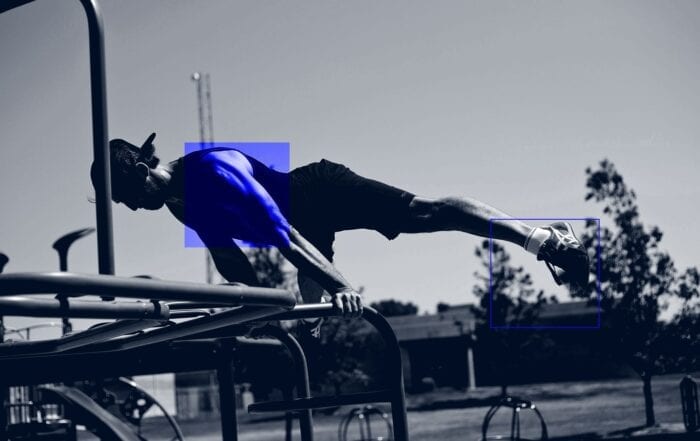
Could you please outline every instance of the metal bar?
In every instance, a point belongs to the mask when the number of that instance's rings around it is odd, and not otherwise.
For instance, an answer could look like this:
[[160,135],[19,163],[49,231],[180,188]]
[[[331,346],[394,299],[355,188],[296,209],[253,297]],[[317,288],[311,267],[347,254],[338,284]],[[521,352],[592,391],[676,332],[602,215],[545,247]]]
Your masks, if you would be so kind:
[[15,296],[0,298],[0,314],[10,316],[90,318],[103,319],[149,319],[168,320],[170,316],[169,307],[163,302],[119,302],[89,301],[69,299],[60,300],[55,298],[35,298]]
[[51,383],[124,376],[143,375],[167,372],[187,372],[199,370],[216,369],[215,345],[213,341],[201,341],[196,344],[189,342],[185,345],[176,342],[151,346],[129,351],[93,352],[71,351],[46,355],[0,358],[1,383],[7,385],[19,385]]
[[[402,366],[400,348],[395,333],[384,317],[371,307],[364,307],[363,318],[375,327],[385,341],[386,346],[385,353],[387,357],[390,382],[389,389],[391,393],[390,403],[391,401],[394,441],[405,441],[409,440]],[[299,305],[292,310],[268,318],[274,320],[289,320],[306,318],[337,316],[340,312],[330,303],[318,304]]]
[[112,225],[111,198],[111,178],[108,139],[107,106],[103,25],[100,10],[96,0],[80,0],[85,11],[88,24],[90,65],[93,148],[94,161],[101,181],[96,184],[95,193],[98,254],[98,269],[100,274],[114,274],[113,234]]
[[235,399],[233,356],[233,350],[232,341],[227,338],[219,342],[219,360],[217,368],[217,376],[219,389],[220,411],[222,438],[223,441],[238,441],[238,429]]
[[223,327],[256,320],[272,315],[280,311],[280,307],[267,307],[246,306],[232,310],[224,311],[211,316],[194,319],[164,328],[154,330],[147,333],[113,342],[91,349],[99,351],[120,351],[137,348],[176,339],[188,337]]
[[239,305],[275,306],[287,309],[294,307],[296,303],[294,295],[290,292],[280,289],[240,286],[218,285],[210,285],[188,282],[177,282],[138,278],[130,278],[105,275],[88,275],[63,272],[38,272],[34,273],[22,273],[0,274],[0,297],[21,294],[37,294],[59,292],[69,292],[77,294],[87,294],[163,300],[191,300]]
[[371,307],[364,307],[363,316],[369,323],[373,325],[382,336],[386,344],[385,352],[388,363],[391,395],[391,404],[394,439],[396,441],[408,441],[409,437],[405,398],[402,363],[399,344],[396,336],[391,326],[384,317]]
[[295,411],[300,410],[326,408],[347,405],[351,405],[382,402],[389,403],[392,401],[392,395],[393,391],[389,389],[382,390],[340,395],[326,396],[307,398],[300,398],[287,401],[277,401],[263,402],[251,404],[248,408],[249,413],[278,412],[291,410]]
[[104,342],[112,338],[120,336],[152,327],[160,322],[156,320],[121,320],[76,333],[57,339],[38,341],[25,341],[9,342],[0,344],[0,357],[7,358],[15,358],[23,356],[36,356],[41,354],[46,355],[59,353],[84,347],[92,344]]
[[[307,361],[305,355],[301,346],[293,336],[279,327],[269,325],[262,328],[255,329],[252,335],[265,335],[277,338],[289,351],[294,362],[296,379],[296,398],[311,398]],[[302,409],[298,414],[301,437],[302,441],[313,441],[313,418],[311,409]]]

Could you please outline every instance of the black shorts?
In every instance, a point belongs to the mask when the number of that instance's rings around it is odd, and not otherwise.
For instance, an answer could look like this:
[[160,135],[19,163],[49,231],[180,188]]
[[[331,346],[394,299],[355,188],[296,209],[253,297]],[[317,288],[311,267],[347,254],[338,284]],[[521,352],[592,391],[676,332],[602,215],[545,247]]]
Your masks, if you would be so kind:
[[334,253],[332,247],[336,232],[355,229],[368,229],[377,231],[390,240],[398,236],[408,214],[408,206],[415,195],[405,191],[377,181],[360,176],[345,166],[324,159],[295,169],[290,172],[290,222],[300,233],[323,253],[331,261]]

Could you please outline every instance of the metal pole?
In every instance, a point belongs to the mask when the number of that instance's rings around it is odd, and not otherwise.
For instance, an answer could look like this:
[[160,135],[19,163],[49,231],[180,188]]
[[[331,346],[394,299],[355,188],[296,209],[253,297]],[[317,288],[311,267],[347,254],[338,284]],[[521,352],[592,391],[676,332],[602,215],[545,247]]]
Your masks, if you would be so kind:
[[90,64],[93,149],[94,159],[100,179],[96,184],[95,190],[98,255],[98,269],[100,274],[114,274],[113,232],[112,225],[111,200],[111,178],[108,139],[107,108],[105,65],[103,28],[101,15],[97,0],[80,0],[85,11],[88,23]]
[[[298,342],[292,335],[278,327],[270,325],[253,330],[253,336],[272,336],[279,340],[289,351],[294,363],[296,380],[296,392],[297,398],[311,398],[307,361],[302,348]],[[302,441],[313,441],[313,418],[311,409],[298,410],[300,431]]]
[[[59,270],[62,272],[68,272],[68,252],[72,244],[79,239],[88,235],[96,230],[93,228],[84,228],[79,230],[73,231],[57,239],[52,246],[57,252],[59,256]],[[64,316],[62,319],[62,334],[65,335],[72,332],[72,325],[68,317]],[[58,293],[57,298],[61,302],[66,303],[66,298],[65,293]]]
[[234,373],[233,360],[233,351],[232,340],[228,339],[219,340],[219,363],[217,367],[217,374],[219,389],[220,411],[222,438],[223,441],[237,441],[238,437],[237,426],[237,416],[235,402]]
[[389,376],[391,384],[389,386],[392,391],[391,404],[394,438],[395,441],[408,441],[409,438],[402,367],[400,349],[397,338],[390,325],[383,316],[371,308],[364,308],[363,317],[379,331],[385,341],[387,358],[390,374]]

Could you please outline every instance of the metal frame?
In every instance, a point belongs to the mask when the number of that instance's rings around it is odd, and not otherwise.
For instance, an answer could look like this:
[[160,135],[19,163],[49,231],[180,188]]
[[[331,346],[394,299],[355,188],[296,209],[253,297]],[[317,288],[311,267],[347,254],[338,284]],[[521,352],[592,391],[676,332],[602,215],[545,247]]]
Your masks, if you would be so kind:
[[[321,397],[310,397],[307,389],[302,392],[297,391],[297,395],[307,395],[295,399],[276,402],[258,403],[249,406],[249,412],[284,411],[296,411],[301,412],[300,425],[303,441],[312,441],[312,422],[309,417],[309,430],[306,434],[302,422],[307,421],[305,412],[310,413],[311,409],[353,404],[369,404],[379,402],[385,402],[391,405],[394,441],[405,441],[409,440],[402,365],[399,345],[395,333],[384,317],[371,307],[364,307],[363,318],[371,324],[382,336],[386,345],[387,368],[389,372],[390,383],[385,389],[360,393]],[[293,310],[274,315],[270,319],[283,320],[291,320],[307,318],[338,316],[339,311],[330,303],[320,304],[299,305]],[[303,352],[298,352],[286,337],[280,341],[287,346],[294,357],[297,370],[303,370],[308,384],[308,373]],[[274,336],[278,336],[280,332],[276,332]]]
[[[90,317],[123,319],[113,323],[46,342],[35,342],[0,344],[0,369],[4,374],[0,382],[0,392],[10,385],[124,375],[125,361],[130,361],[129,374],[196,369],[211,363],[212,348],[203,342],[185,345],[187,356],[178,358],[173,339],[237,329],[234,325],[261,319],[292,319],[335,316],[338,312],[330,305],[303,305],[290,312],[296,301],[292,293],[280,290],[121,278],[108,275],[114,274],[113,234],[111,208],[111,182],[109,158],[103,24],[97,0],[80,0],[86,14],[89,37],[93,154],[99,178],[95,185],[97,239],[99,275],[79,275],[68,273],[32,273],[0,275],[0,317],[7,312],[25,314],[28,306],[49,317]],[[312,441],[311,408],[382,401],[391,403],[395,441],[408,441],[408,436],[401,359],[397,339],[387,321],[372,308],[365,308],[364,318],[378,330],[387,343],[391,384],[385,390],[331,397],[310,398],[308,384],[308,370],[303,352],[296,341],[282,330],[266,329],[290,349],[297,367],[297,399],[275,403],[258,403],[250,407],[261,411],[278,409],[301,411],[300,425],[305,441]],[[233,407],[233,420],[228,422],[222,416],[222,428],[225,441],[237,440],[236,416],[232,398],[233,373],[230,361],[232,340],[216,341],[215,357],[220,381],[225,387],[220,390],[222,410]],[[58,304],[34,299],[7,297],[18,294],[36,294],[57,292],[156,300],[187,301],[167,308],[159,302],[151,302],[153,309],[118,302],[97,306],[86,302],[62,299]],[[237,305],[241,307],[210,315],[202,310],[206,304]],[[28,3],[34,0],[6,0],[0,4],[0,13]],[[182,323],[169,325],[170,309],[176,310],[179,317],[203,316]],[[4,411],[0,413],[0,439],[5,437]],[[193,348],[204,351],[201,357],[192,357]],[[143,329],[158,325],[165,325],[146,333]],[[136,331],[141,333],[131,337],[125,335]],[[52,370],[41,368],[51,362]]]

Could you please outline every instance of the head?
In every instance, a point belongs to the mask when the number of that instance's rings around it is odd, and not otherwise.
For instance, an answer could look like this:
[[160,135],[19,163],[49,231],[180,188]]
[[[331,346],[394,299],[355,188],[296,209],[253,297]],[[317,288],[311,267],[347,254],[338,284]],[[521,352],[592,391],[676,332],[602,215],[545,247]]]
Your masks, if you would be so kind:
[[[160,160],[155,154],[155,148],[153,144],[154,132],[147,139],[140,148],[122,139],[114,139],[109,142],[112,195],[112,200],[117,203],[123,203],[129,208],[134,211],[140,208],[156,210],[162,207],[165,201],[167,183],[163,181],[157,170]],[[94,161],[91,167],[91,177],[94,188],[96,187],[98,172]]]

